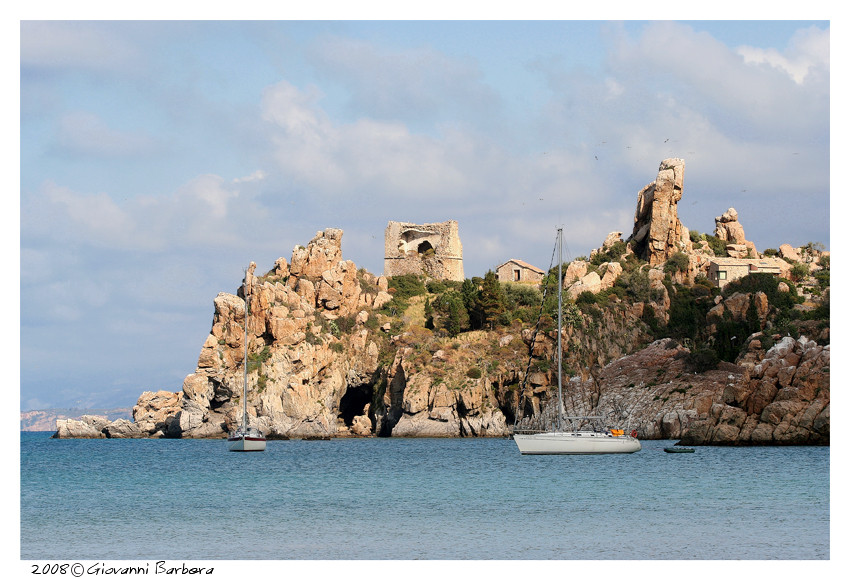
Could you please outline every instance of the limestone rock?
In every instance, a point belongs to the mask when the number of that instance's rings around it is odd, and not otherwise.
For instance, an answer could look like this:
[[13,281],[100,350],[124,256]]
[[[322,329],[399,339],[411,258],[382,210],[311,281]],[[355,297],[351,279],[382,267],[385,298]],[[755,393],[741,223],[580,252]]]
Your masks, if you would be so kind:
[[139,425],[126,419],[118,419],[108,424],[104,430],[107,437],[112,438],[138,438],[142,436],[142,432]]
[[163,433],[167,427],[166,421],[180,410],[183,399],[183,391],[176,393],[166,391],[148,392],[142,393],[133,409],[133,420],[138,426],[141,432],[150,435],[158,432]]
[[109,421],[104,417],[88,415],[83,415],[80,420],[70,419],[60,419],[56,421],[57,432],[53,435],[53,438],[106,438],[106,434],[102,431],[108,425]]
[[[717,412],[701,416],[682,435],[682,443],[690,444],[829,444],[829,346],[821,346],[803,336],[797,340],[786,336],[766,353],[762,353],[760,344],[753,348],[753,340],[742,358],[751,360],[748,366],[752,368],[733,384],[727,385],[721,396],[716,399]],[[746,418],[731,423],[724,418],[728,412],[746,413]],[[753,366],[760,354],[764,357]]]
[[290,269],[290,275],[296,277],[305,277],[313,281],[320,278],[323,272],[330,269],[340,260],[342,255],[341,242],[343,233],[341,229],[329,228],[318,232],[306,248],[297,246],[293,251]]
[[715,218],[715,236],[722,240],[732,244],[744,244],[746,240],[743,226],[739,223],[737,211],[733,208],[729,208],[724,214]]
[[609,233],[605,240],[604,240],[601,248],[591,250],[590,257],[592,258],[599,253],[603,253],[607,251],[613,247],[617,243],[622,241],[622,231],[614,231]]
[[726,246],[726,250],[729,257],[739,259],[747,259],[749,256],[749,250],[746,244],[729,244]]
[[678,251],[690,251],[692,247],[688,231],[678,218],[677,205],[683,194],[684,160],[670,158],[661,162],[656,180],[645,187],[639,192],[633,230],[630,240],[634,242],[636,255],[654,266],[661,264]]
[[605,271],[600,281],[601,289],[608,289],[614,286],[617,278],[622,274],[623,270],[622,265],[618,262],[612,262],[605,264]]
[[789,259],[796,262],[801,262],[802,259],[799,253],[789,244],[783,244],[779,246],[779,255],[783,258]]
[[594,293],[598,293],[602,288],[602,284],[600,276],[595,272],[590,272],[579,280],[570,286],[567,291],[569,298],[575,300],[582,292],[587,291]]
[[621,241],[622,231],[615,231],[608,234],[608,235],[603,243],[602,249],[607,250],[617,243]]
[[567,267],[563,274],[564,283],[566,287],[579,280],[586,275],[589,263],[585,259],[578,260],[578,259],[571,262]]

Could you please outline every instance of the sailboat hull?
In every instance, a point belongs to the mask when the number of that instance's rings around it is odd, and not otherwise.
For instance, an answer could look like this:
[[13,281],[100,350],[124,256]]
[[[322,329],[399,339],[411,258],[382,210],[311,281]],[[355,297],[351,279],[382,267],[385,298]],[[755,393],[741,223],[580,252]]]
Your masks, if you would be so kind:
[[632,453],[642,450],[639,440],[630,436],[612,436],[607,434],[592,432],[545,432],[532,434],[514,434],[513,438],[521,454],[609,454]]
[[241,436],[241,435],[228,438],[229,450],[232,451],[242,452],[257,451],[264,451],[266,447],[266,439],[263,437]]

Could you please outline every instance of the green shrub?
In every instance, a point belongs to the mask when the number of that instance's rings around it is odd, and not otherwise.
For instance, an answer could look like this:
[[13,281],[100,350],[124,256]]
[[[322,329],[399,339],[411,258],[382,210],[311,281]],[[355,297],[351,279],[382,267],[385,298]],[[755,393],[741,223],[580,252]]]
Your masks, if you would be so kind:
[[626,291],[627,296],[636,302],[645,302],[649,301],[651,296],[648,272],[641,269],[635,269],[629,273],[625,272],[619,276],[614,285],[623,287]]
[[259,370],[262,366],[271,356],[271,352],[269,346],[264,346],[261,352],[249,353],[248,360],[248,371],[251,373]]
[[396,290],[393,293],[394,297],[402,300],[406,300],[413,296],[422,295],[428,292],[420,275],[408,274],[388,278],[388,288]]
[[506,307],[510,310],[514,310],[520,307],[528,307],[539,306],[542,299],[542,293],[535,287],[517,284],[503,284],[502,288],[504,293]]
[[791,276],[794,281],[800,281],[804,279],[808,276],[809,272],[809,266],[803,263],[797,263],[792,266],[790,273]]
[[718,257],[727,257],[728,255],[726,249],[727,242],[715,236],[705,234],[705,239],[714,253]]
[[448,289],[448,285],[445,281],[437,280],[429,280],[426,286],[428,293],[435,294],[443,293]]
[[626,243],[620,240],[614,243],[605,253],[610,257],[612,261],[618,260],[620,257],[626,253],[627,249]]
[[480,379],[482,375],[482,372],[480,368],[476,367],[470,367],[466,373],[466,377],[473,379]]
[[577,296],[575,301],[576,305],[580,306],[587,305],[594,305],[597,304],[596,295],[589,291],[583,291]]
[[688,363],[692,371],[700,373],[710,370],[716,369],[720,360],[719,359],[715,351],[709,348],[695,348],[688,357]]
[[663,268],[663,272],[673,274],[679,272],[687,272],[689,267],[690,262],[688,256],[680,251],[675,253],[668,259]]
[[[722,290],[722,294],[725,299],[735,293],[755,293],[760,291],[766,294],[769,304],[783,312],[789,311],[796,304],[802,301],[798,296],[796,286],[787,280],[782,280],[771,274],[765,273],[753,273],[728,283]],[[785,283],[789,288],[789,292],[780,292],[778,288],[780,283]]]

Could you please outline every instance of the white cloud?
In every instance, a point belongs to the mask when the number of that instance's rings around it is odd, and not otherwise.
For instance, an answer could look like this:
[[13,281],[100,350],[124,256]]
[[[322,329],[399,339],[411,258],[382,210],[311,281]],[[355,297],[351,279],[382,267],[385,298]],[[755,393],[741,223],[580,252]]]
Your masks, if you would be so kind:
[[822,30],[815,27],[810,27],[796,32],[789,42],[788,48],[784,54],[773,48],[766,49],[747,46],[740,46],[736,50],[748,64],[766,64],[787,74],[799,85],[803,84],[814,71],[828,72],[829,66],[829,30]]
[[350,123],[333,123],[318,103],[318,96],[314,90],[303,92],[284,80],[264,91],[263,117],[270,125],[270,138],[274,146],[274,157],[278,166],[321,195],[337,195],[345,191],[352,193],[366,191],[379,197],[391,195],[406,197],[416,194],[425,194],[437,198],[461,194],[468,182],[464,175],[463,162],[470,159],[454,155],[462,152],[452,148],[451,143],[427,136],[412,134],[405,124],[362,118]]
[[[709,117],[716,124],[723,124],[723,131],[757,134],[764,138],[783,133],[827,129],[823,123],[811,123],[815,117],[828,119],[828,82],[801,87],[785,70],[748,63],[742,55],[703,32],[696,32],[686,25],[673,22],[650,23],[635,40],[619,35],[608,62],[610,69],[619,82],[627,87],[622,98],[629,103],[628,112],[632,119],[640,118],[632,113],[635,106],[662,114],[666,105],[667,112],[673,114],[682,109],[696,110]],[[802,56],[791,61],[802,62],[816,54],[823,60],[820,47],[829,30],[800,35],[793,50]]]
[[39,190],[23,195],[21,212],[22,250],[28,249],[27,242],[40,247],[43,243],[103,250],[159,253],[174,247],[200,247],[215,248],[239,246],[247,243],[244,232],[265,221],[265,214],[251,198],[248,190],[263,180],[260,172],[249,176],[228,181],[217,175],[200,175],[186,183],[170,195],[145,195],[118,201],[107,193],[86,194],[46,181]]
[[177,196],[177,200],[182,203],[186,202],[193,207],[194,212],[211,221],[210,226],[227,217],[230,201],[238,197],[238,191],[229,188],[222,178],[216,175],[201,175],[182,187]]
[[234,178],[232,181],[233,184],[248,183],[254,182],[261,181],[267,178],[268,176],[266,172],[262,170],[257,170],[249,175],[242,177]]

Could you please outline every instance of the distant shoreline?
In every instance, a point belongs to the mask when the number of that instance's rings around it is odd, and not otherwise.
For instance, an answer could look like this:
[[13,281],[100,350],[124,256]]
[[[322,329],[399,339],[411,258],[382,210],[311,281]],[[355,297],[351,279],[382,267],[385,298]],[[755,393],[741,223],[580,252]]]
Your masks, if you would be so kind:
[[122,418],[132,420],[132,407],[120,407],[116,408],[60,408],[20,411],[20,431],[25,432],[56,432],[56,420],[63,419],[72,419],[79,420],[82,415],[93,415],[102,416],[111,421]]

